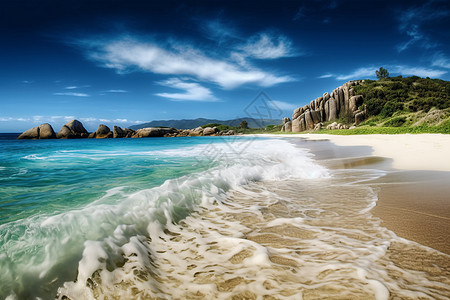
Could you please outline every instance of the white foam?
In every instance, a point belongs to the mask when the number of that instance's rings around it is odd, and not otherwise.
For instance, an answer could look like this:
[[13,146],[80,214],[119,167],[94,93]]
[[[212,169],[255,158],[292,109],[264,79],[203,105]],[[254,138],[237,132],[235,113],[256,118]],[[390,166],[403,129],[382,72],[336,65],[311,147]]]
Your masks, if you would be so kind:
[[[314,163],[306,151],[296,148],[286,141],[276,140],[272,142],[255,140],[250,143],[246,141],[237,141],[232,144],[214,144],[213,151],[207,151],[207,146],[203,145],[192,147],[181,151],[181,155],[197,157],[201,154],[199,164],[210,159],[214,167],[204,172],[167,181],[159,187],[128,194],[117,188],[108,191],[105,198],[122,193],[123,200],[112,204],[107,201],[97,201],[82,209],[48,217],[37,216],[8,224],[1,225],[2,236],[13,234],[19,237],[6,241],[4,248],[8,259],[0,259],[0,266],[7,271],[0,275],[2,282],[12,282],[13,290],[21,286],[26,286],[26,282],[15,282],[16,274],[23,278],[38,276],[42,280],[57,275],[52,273],[62,265],[69,263],[83,251],[78,271],[79,282],[85,282],[86,276],[92,275],[92,269],[86,266],[100,266],[92,262],[105,260],[105,253],[110,256],[118,255],[122,246],[129,242],[131,237],[139,235],[148,235],[147,228],[156,221],[163,225],[177,222],[199,206],[222,201],[230,189],[237,189],[250,182],[264,180],[281,180],[289,178],[316,178],[329,176],[328,171]],[[58,154],[42,157],[31,155],[26,159],[58,159]],[[63,155],[86,155],[85,151],[65,151]],[[146,155],[161,155],[155,152],[147,152]],[[34,256],[26,255],[29,251],[34,251]],[[245,149],[242,153],[236,149]]]

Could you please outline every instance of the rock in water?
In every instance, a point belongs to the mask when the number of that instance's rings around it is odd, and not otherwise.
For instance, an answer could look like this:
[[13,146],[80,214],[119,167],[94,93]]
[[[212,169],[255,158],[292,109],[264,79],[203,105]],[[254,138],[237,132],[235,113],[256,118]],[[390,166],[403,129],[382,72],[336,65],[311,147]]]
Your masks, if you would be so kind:
[[125,132],[123,131],[121,127],[117,126],[114,126],[113,129],[113,138],[122,138],[126,136]]
[[87,138],[89,135],[87,131],[81,122],[77,120],[73,120],[63,125],[63,126],[56,136],[57,138],[62,139],[85,138]]
[[111,138],[113,137],[113,133],[111,132],[109,127],[103,124],[100,124],[96,132],[95,133],[95,138]]
[[56,137],[55,133],[51,125],[47,123],[43,123],[45,124],[42,124],[38,127],[34,127],[22,133],[17,139],[52,139],[56,138]]
[[39,139],[55,139],[56,137],[56,135],[51,125],[47,123],[46,123],[39,125]]
[[20,135],[17,139],[38,139],[39,137],[39,127],[34,127],[32,128],[27,130]]
[[203,129],[203,136],[211,135],[216,133],[217,131],[218,133],[218,129],[215,127],[207,127]]
[[134,133],[132,137],[134,138],[149,137],[163,137],[170,134],[173,134],[177,131],[173,128],[158,128],[148,127],[150,128],[145,128],[139,129]]

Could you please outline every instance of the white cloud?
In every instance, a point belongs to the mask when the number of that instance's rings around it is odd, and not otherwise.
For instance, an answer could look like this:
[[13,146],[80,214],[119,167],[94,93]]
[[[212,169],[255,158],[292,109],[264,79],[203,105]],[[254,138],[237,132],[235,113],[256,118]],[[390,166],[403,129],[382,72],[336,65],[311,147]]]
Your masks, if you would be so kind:
[[177,78],[172,78],[158,83],[162,85],[166,86],[171,88],[184,90],[184,93],[160,93],[154,94],[161,97],[168,98],[175,101],[195,101],[214,102],[218,100],[212,93],[209,89],[204,87],[197,83],[193,82],[185,82]]
[[441,54],[437,54],[433,59],[432,64],[432,66],[436,66],[438,67],[450,69],[450,59]]
[[103,43],[89,42],[87,43],[91,50],[90,57],[102,63],[106,67],[115,69],[120,72],[139,70],[160,74],[171,75],[184,75],[193,76],[199,80],[216,83],[222,87],[228,89],[234,88],[241,85],[250,83],[262,86],[272,86],[284,82],[295,80],[289,76],[278,76],[253,67],[243,67],[228,61],[211,58],[207,56],[202,52],[187,45],[174,45],[169,49],[164,49],[156,44],[142,42],[129,38]]
[[372,77],[375,76],[375,71],[378,69],[374,67],[363,67],[357,69],[351,73],[346,75],[339,75],[335,78],[338,80],[353,80],[360,79],[368,77]]
[[67,92],[62,92],[58,93],[53,93],[53,95],[63,96],[67,96],[84,97],[89,97],[89,95],[84,93]]
[[[413,75],[421,77],[428,77],[435,78],[441,76],[448,72],[441,70],[433,69],[422,67],[412,67],[404,65],[388,65],[383,67],[385,67],[391,75],[402,75],[411,76]],[[345,74],[336,76],[336,80],[355,80],[368,78],[372,78],[376,76],[376,71],[378,68],[371,66],[369,67],[365,67],[359,68],[349,74]]]
[[282,36],[274,37],[266,33],[262,33],[255,36],[251,37],[247,43],[238,48],[243,51],[245,56],[251,57],[259,59],[275,59],[277,58],[293,56],[292,50],[291,41],[286,38]]
[[322,75],[316,78],[322,79],[334,77],[336,76],[330,73],[328,73],[323,75]]
[[45,116],[35,115],[37,116],[26,117],[26,118],[22,117],[16,118],[18,117],[6,117],[0,118],[0,121],[6,122],[10,121],[14,121],[29,122],[38,124],[39,123],[52,122],[69,121],[75,119],[75,117],[73,116]]
[[448,72],[447,71],[418,67],[413,67],[397,65],[398,66],[390,66],[388,69],[391,73],[403,75],[415,75],[421,77],[425,77],[436,78]]
[[129,91],[118,89],[113,89],[109,90],[105,91],[105,92],[110,93],[126,93]]
[[285,110],[293,110],[297,108],[299,106],[291,103],[275,100],[271,100],[273,101],[269,101],[269,105],[276,109]]
[[65,88],[65,89],[69,89],[69,90],[73,89],[77,89],[79,87],[75,86],[68,86],[66,87]]
[[450,11],[440,4],[439,1],[426,1],[420,6],[411,7],[402,11],[399,16],[399,26],[398,28],[400,32],[407,35],[409,39],[401,44],[397,45],[398,52],[401,52],[407,49],[414,44],[417,44],[426,49],[438,46],[433,42],[428,34],[422,25],[427,22],[435,22],[440,19],[447,18],[450,13]]

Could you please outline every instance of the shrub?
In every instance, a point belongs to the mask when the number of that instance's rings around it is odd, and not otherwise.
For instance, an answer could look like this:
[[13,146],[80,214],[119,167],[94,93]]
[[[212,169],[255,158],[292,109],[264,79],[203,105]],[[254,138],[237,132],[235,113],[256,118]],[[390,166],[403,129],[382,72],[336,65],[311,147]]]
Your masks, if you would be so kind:
[[402,116],[400,117],[396,117],[392,118],[386,122],[385,121],[384,126],[391,127],[401,127],[406,121],[406,117]]
[[394,102],[386,102],[380,112],[380,115],[384,117],[391,117],[396,111],[403,110],[403,105],[402,103]]

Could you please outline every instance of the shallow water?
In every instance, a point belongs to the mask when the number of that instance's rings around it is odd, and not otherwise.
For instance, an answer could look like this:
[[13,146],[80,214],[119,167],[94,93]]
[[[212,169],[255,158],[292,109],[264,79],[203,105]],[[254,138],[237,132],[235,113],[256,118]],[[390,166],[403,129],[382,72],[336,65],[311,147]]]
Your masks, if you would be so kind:
[[[25,168],[34,175],[16,174],[17,180],[7,180],[22,198],[10,193],[2,185],[0,192],[10,197],[6,204],[2,195],[2,211],[0,266],[1,297],[33,298],[37,296],[45,298],[96,299],[321,299],[325,298],[342,299],[447,299],[450,295],[448,256],[398,237],[380,225],[380,220],[371,215],[370,210],[376,203],[377,193],[366,182],[380,177],[387,172],[363,167],[364,163],[356,164],[358,169],[314,161],[309,151],[282,139],[236,138],[179,138],[105,141],[68,141],[66,145],[30,141],[16,145],[19,163],[11,153],[10,165],[2,163],[1,167]],[[19,216],[3,211],[11,202],[12,209],[21,210],[20,203],[25,202],[33,204],[26,207],[27,212]],[[41,178],[45,170],[53,176],[48,182]],[[65,174],[74,170],[79,172],[77,179]],[[32,191],[23,188],[28,182]]]

